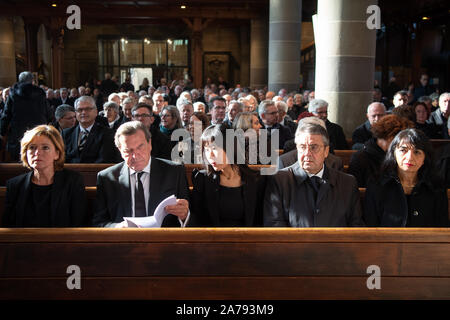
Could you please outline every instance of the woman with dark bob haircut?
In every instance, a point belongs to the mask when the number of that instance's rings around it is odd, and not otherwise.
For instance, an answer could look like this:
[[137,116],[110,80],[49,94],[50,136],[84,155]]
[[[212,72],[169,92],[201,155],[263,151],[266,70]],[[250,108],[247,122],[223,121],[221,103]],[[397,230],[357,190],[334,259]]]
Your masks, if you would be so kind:
[[87,225],[86,216],[86,206],[85,189],[82,177],[80,173],[64,169],[64,162],[65,156],[63,140],[58,130],[51,125],[40,125],[26,132],[21,141],[21,163],[31,171],[11,179],[7,181],[6,199],[5,210],[2,222],[2,227],[78,227]]
[[377,180],[369,183],[365,194],[364,219],[367,226],[382,227],[443,227],[448,226],[448,203],[446,190],[440,184],[435,177],[432,159],[432,147],[427,137],[421,130],[413,129],[407,129],[399,132],[390,145],[381,168],[381,173]]
[[193,189],[191,205],[192,218],[188,226],[201,227],[247,227],[262,226],[262,209],[265,181],[259,172],[251,170],[247,165],[247,161],[240,147],[237,136],[233,134],[234,130],[229,128],[226,124],[208,126],[201,136],[202,152],[206,168],[202,170],[194,170],[192,174]]

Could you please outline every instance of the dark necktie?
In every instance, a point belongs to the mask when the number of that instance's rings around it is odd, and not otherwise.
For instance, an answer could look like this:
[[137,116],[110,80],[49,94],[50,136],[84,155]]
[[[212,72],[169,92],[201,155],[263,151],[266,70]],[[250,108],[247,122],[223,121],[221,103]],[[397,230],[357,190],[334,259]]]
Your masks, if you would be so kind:
[[135,190],[135,217],[143,217],[147,216],[146,211],[145,200],[143,184],[142,183],[141,178],[144,173],[145,172],[140,172],[135,175],[137,180],[137,187]]
[[81,135],[79,144],[78,148],[79,152],[82,152],[86,144],[87,139],[89,134],[90,133],[86,130],[87,131],[81,131],[80,134]]
[[317,199],[318,191],[319,191],[321,182],[321,178],[317,176],[313,176],[309,178],[313,187],[314,192],[315,200]]

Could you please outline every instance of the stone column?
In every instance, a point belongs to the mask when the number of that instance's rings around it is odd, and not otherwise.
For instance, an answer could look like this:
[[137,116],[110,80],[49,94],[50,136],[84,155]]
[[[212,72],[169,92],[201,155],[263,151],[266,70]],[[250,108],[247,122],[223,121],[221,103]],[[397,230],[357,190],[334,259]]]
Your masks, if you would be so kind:
[[250,43],[250,87],[260,89],[265,87],[268,83],[268,23],[267,19],[255,19],[251,20]]
[[0,20],[0,86],[5,87],[11,86],[17,81],[16,76],[15,49],[14,33],[13,24],[11,18],[1,17]]
[[298,90],[300,81],[300,67],[301,45],[301,0],[270,0],[269,29],[269,37],[268,78],[269,90],[276,92],[285,87],[288,91]]
[[58,17],[52,17],[47,21],[46,26],[47,31],[50,35],[52,46],[52,83],[51,87],[57,89],[55,88],[60,88],[64,85],[63,80],[64,56],[64,33],[65,19]]
[[250,81],[249,77],[250,63],[250,44],[249,27],[246,23],[246,25],[240,25],[240,53],[241,58],[240,67],[240,82],[241,86],[248,87]]
[[313,20],[316,46],[316,62],[315,97],[326,100],[329,104],[328,111],[328,119],[341,125],[347,138],[350,138],[354,129],[366,120],[365,116],[367,107],[372,102],[372,91],[374,84],[374,78],[376,43],[376,30],[369,30],[366,23],[370,15],[366,13],[368,6],[377,4],[377,0],[318,0],[317,19]]
[[24,22],[26,43],[27,67],[28,71],[32,72],[36,72],[38,67],[38,63],[37,40],[37,36],[40,24],[33,19],[24,18]]

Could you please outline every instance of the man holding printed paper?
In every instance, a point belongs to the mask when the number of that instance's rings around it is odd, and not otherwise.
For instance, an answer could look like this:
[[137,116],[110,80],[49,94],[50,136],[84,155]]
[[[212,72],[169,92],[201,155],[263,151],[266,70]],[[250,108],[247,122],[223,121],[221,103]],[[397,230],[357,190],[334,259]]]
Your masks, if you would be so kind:
[[162,227],[184,227],[187,222],[189,213],[188,192],[188,187],[184,167],[167,160],[151,157],[151,135],[147,128],[139,121],[131,121],[123,124],[119,127],[115,135],[115,143],[120,152],[124,162],[117,164],[98,173],[97,180],[97,200],[92,224],[97,227],[123,228],[129,226],[123,217],[141,217],[152,216],[158,205],[169,196],[174,195],[176,199],[175,204],[166,206],[165,210],[168,214],[162,222]]

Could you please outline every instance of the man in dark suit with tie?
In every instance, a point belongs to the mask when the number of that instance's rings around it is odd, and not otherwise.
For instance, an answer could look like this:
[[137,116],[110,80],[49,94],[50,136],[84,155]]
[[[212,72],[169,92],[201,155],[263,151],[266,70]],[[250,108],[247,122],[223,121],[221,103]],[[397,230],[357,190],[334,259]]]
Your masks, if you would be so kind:
[[120,161],[120,156],[118,150],[114,145],[113,138],[114,134],[112,130],[101,125],[95,121],[97,114],[97,110],[94,99],[89,96],[82,96],[75,101],[75,106],[76,116],[79,123],[77,126],[63,130],[62,134],[66,148],[66,163],[116,163]]
[[151,157],[151,134],[145,125],[139,121],[132,121],[121,125],[115,134],[115,143],[125,161],[108,168],[98,173],[97,182],[97,199],[93,222],[94,226],[100,227],[121,228],[127,227],[127,223],[123,221],[123,217],[143,217],[153,215],[154,211],[161,201],[174,194],[177,199],[175,205],[166,206],[165,210],[169,213],[162,222],[162,227],[183,227],[187,223],[189,211],[188,188],[184,167],[167,160]]
[[298,162],[291,166],[280,170],[273,176],[269,177],[264,202],[264,226],[279,227],[347,227],[364,225],[361,216],[360,198],[356,179],[352,176],[328,167],[323,163],[329,152],[329,140],[327,132],[323,127],[317,124],[305,124],[298,128],[295,139],[298,152]]
[[270,142],[271,138],[274,129],[278,130],[278,140],[279,144],[277,149],[284,149],[284,143],[293,138],[293,135],[288,127],[284,126],[279,123],[278,118],[279,113],[274,101],[270,100],[265,100],[260,103],[258,108],[258,112],[264,128],[268,130],[268,138]]

